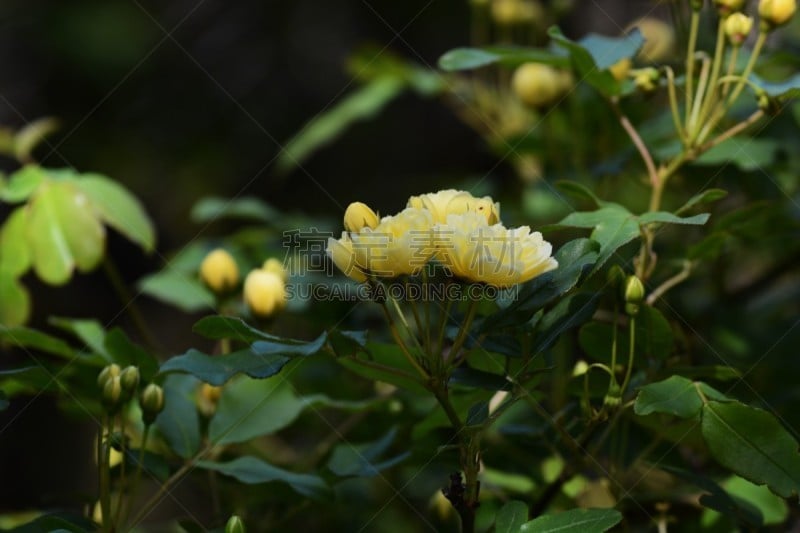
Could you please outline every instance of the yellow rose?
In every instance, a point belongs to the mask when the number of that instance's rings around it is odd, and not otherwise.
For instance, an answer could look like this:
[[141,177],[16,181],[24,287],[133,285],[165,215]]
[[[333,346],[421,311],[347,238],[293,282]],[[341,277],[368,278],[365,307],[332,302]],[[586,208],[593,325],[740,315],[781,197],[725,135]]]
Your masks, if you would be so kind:
[[449,189],[411,197],[408,202],[407,207],[425,209],[431,213],[434,223],[445,223],[449,214],[463,214],[471,211],[482,214],[490,225],[499,222],[500,205],[487,196],[480,198],[476,198],[466,191],[460,191],[453,189]]
[[279,260],[275,258],[269,258],[264,262],[261,269],[268,272],[272,272],[279,276],[284,282],[288,282],[288,273],[283,266],[283,263]]
[[268,272],[261,269],[257,269],[250,272],[245,279],[243,294],[245,302],[252,313],[257,316],[264,318],[270,317],[285,306],[287,297],[284,283],[280,276],[272,272]]
[[326,253],[337,267],[346,275],[357,282],[362,282],[366,281],[367,277],[363,270],[356,264],[355,255],[352,242],[348,233],[343,231],[341,239],[337,240],[332,237],[328,238]]
[[724,30],[732,45],[735,46],[739,46],[744,42],[751,30],[754,22],[754,19],[742,13],[734,13],[727,17],[724,22]]
[[556,260],[551,257],[552,245],[544,240],[539,232],[531,233],[529,227],[525,226],[509,230],[500,224],[489,226],[482,216],[472,213],[462,215],[449,215],[446,224],[435,225],[435,236],[437,244],[437,259],[456,276],[473,282],[482,282],[499,287],[508,287],[531,279],[558,266]]
[[512,78],[512,88],[517,97],[526,105],[532,107],[543,107],[554,103],[563,93],[564,84],[559,71],[547,65],[536,63],[526,63],[516,69]]
[[375,212],[365,204],[360,202],[355,202],[350,204],[346,210],[344,217],[344,226],[347,231],[356,232],[360,231],[363,227],[375,228],[379,222],[379,218]]
[[223,249],[215,249],[208,254],[201,263],[200,270],[200,276],[203,282],[213,291],[218,294],[222,294],[231,290],[237,285],[239,278],[239,272],[235,261],[231,255]]
[[375,229],[364,228],[360,233],[351,233],[352,246],[356,265],[363,270],[382,277],[394,277],[400,275],[417,273],[427,262],[435,251],[432,232],[433,218],[429,210],[410,207],[396,215],[384,217]]
[[786,24],[792,17],[796,10],[796,0],[760,0],[758,10],[763,23],[765,23],[769,29]]

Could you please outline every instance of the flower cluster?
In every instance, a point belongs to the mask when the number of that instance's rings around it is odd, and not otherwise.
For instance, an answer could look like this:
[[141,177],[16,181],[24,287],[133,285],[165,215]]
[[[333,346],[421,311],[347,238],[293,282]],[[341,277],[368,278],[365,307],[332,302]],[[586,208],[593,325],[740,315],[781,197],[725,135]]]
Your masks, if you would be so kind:
[[380,218],[364,203],[354,203],[349,206],[344,217],[345,231],[340,239],[328,238],[327,253],[336,266],[352,279],[362,282],[371,277],[384,278],[418,274],[431,260],[439,263],[448,274],[465,281],[480,282],[499,287],[508,287],[531,279],[558,266],[556,260],[551,257],[552,247],[539,232],[531,232],[528,226],[509,229],[500,223],[500,206],[489,197],[477,198],[467,192],[449,189],[409,198],[406,209],[395,215]]

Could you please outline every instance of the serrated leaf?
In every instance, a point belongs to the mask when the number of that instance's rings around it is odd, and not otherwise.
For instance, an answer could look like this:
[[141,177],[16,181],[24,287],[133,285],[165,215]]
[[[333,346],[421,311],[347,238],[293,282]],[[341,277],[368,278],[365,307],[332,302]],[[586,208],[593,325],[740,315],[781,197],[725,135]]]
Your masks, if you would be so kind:
[[273,433],[291,424],[303,410],[305,403],[297,397],[292,388],[281,375],[265,379],[254,379],[242,376],[226,385],[219,400],[216,412],[209,425],[209,439],[216,445],[244,442],[258,436]]
[[287,142],[277,160],[276,167],[279,172],[284,174],[296,166],[301,164],[315,151],[334,139],[353,123],[371,118],[390,102],[400,95],[406,87],[406,83],[401,79],[390,77],[380,77],[369,82],[344,98],[327,111],[313,119],[294,137]]
[[151,252],[155,247],[155,229],[143,206],[135,196],[117,182],[103,175],[91,173],[82,174],[76,185],[90,200],[92,207],[102,221],[138,245],[146,252]]
[[702,411],[702,433],[712,455],[718,462],[740,476],[758,485],[766,485],[775,493],[787,499],[800,490],[800,458],[797,441],[786,430],[774,416],[767,412],[738,402],[724,402],[710,401],[704,404]]
[[449,51],[440,57],[438,64],[439,68],[446,71],[458,71],[471,70],[497,63],[509,67],[514,67],[530,62],[566,67],[569,63],[567,56],[557,54],[545,49],[535,48],[504,46],[506,47],[492,46],[480,48],[457,48]]
[[277,481],[287,484],[296,492],[301,495],[316,499],[326,499],[329,495],[330,489],[323,479],[316,475],[292,472],[272,465],[260,459],[250,456],[243,456],[226,463],[219,463],[208,461],[198,461],[197,466],[208,470],[212,470],[234,478],[245,484],[259,484]]
[[28,210],[25,206],[15,209],[8,217],[0,230],[0,274],[5,274],[15,278],[23,274],[30,268],[31,256],[27,240]]
[[191,221],[198,223],[207,223],[222,219],[240,219],[268,223],[277,220],[280,216],[280,212],[259,198],[250,196],[245,196],[236,198],[208,197],[199,200],[193,207],[190,214]]
[[526,504],[520,501],[509,501],[501,508],[497,515],[495,523],[495,533],[519,533],[520,529],[528,520],[528,508]]
[[520,529],[520,533],[601,533],[606,531],[622,520],[622,514],[614,509],[574,509],[556,514],[541,516],[524,524]]
[[281,371],[291,358],[275,354],[260,354],[249,348],[228,354],[211,356],[194,349],[191,349],[184,354],[172,357],[161,365],[160,373],[165,374],[178,372],[190,374],[212,385],[220,386],[237,374],[242,373],[254,378],[261,379],[273,376]]
[[105,244],[105,232],[103,227],[91,211],[88,197],[67,180],[43,184],[29,205],[28,231],[27,235],[31,253],[33,268],[42,280],[53,285],[62,285],[70,279],[74,268],[84,272],[92,269],[102,260]]

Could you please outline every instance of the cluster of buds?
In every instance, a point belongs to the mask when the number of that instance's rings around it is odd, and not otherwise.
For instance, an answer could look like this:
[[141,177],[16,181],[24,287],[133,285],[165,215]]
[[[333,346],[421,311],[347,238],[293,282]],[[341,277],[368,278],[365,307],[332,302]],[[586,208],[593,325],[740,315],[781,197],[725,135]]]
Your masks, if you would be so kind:
[[[103,367],[97,378],[97,383],[101,393],[102,403],[110,414],[116,413],[129,401],[135,396],[140,384],[140,372],[136,366],[128,366],[123,369],[116,363]],[[142,392],[139,398],[139,402],[142,409],[144,424],[151,424],[164,407],[164,395],[161,387],[151,382]]]

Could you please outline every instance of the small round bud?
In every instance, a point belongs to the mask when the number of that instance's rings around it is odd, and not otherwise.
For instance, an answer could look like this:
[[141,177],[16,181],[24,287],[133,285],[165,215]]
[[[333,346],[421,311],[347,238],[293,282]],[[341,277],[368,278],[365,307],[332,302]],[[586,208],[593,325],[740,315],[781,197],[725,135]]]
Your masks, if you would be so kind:
[[142,411],[143,422],[147,425],[152,424],[158,415],[164,408],[164,393],[162,387],[156,384],[151,383],[143,390],[140,396],[140,404]]
[[771,97],[767,92],[760,88],[755,94],[758,107],[767,114],[773,116],[777,115],[781,110],[780,102],[776,99]]
[[625,79],[628,75],[632,66],[632,62],[630,58],[623,58],[608,69],[612,75],[617,81],[621,81]]
[[234,288],[237,284],[239,280],[239,273],[237,265],[230,253],[223,249],[215,249],[208,254],[201,263],[200,270],[200,276],[205,285],[217,294],[225,294]]
[[246,529],[244,524],[240,517],[236,515],[232,515],[228,521],[225,527],[225,533],[246,533]]
[[136,390],[139,384],[140,378],[140,373],[138,368],[134,366],[127,366],[120,374],[121,385],[124,391],[130,393]]
[[759,15],[763,26],[766,31],[770,31],[779,26],[786,24],[793,16],[796,10],[796,0],[760,0],[758,8]]
[[644,39],[644,43],[637,57],[646,62],[654,62],[659,63],[669,59],[673,54],[676,40],[674,31],[671,25],[663,21],[653,17],[645,17],[635,22],[631,26],[639,29]]
[[103,389],[108,379],[119,376],[121,372],[119,365],[115,364],[110,364],[102,369],[97,378],[97,383],[99,388]]
[[575,365],[572,373],[572,377],[577,377],[581,376],[585,374],[589,371],[589,366],[587,362],[583,360],[579,360]]
[[648,93],[657,89],[661,74],[656,68],[648,67],[649,68],[639,69],[632,72],[634,76],[634,82],[637,88],[642,91]]
[[285,306],[287,297],[284,283],[282,279],[274,273],[259,269],[251,271],[245,279],[243,295],[245,303],[253,314],[262,318],[268,318]]
[[364,203],[358,202],[354,202],[349,205],[345,212],[344,219],[344,228],[348,231],[353,232],[357,232],[366,227],[373,229],[379,224],[380,220],[376,213]]
[[737,12],[727,17],[723,23],[724,25],[724,30],[731,44],[735,47],[740,46],[746,39],[752,29],[754,19],[742,13]]
[[196,403],[199,411],[206,417],[210,418],[216,412],[217,404],[222,392],[222,387],[212,385],[204,382],[200,387],[197,394]]
[[115,410],[119,405],[122,394],[122,388],[120,376],[114,376],[107,379],[103,387],[102,400],[104,405],[111,411]]
[[562,93],[563,82],[558,71],[550,66],[537,63],[526,63],[517,68],[512,77],[512,88],[517,97],[526,105],[534,108],[547,106],[555,102]]
[[632,316],[638,314],[639,306],[645,298],[645,289],[643,284],[639,278],[634,275],[629,275],[626,280],[623,289],[623,295],[625,303],[625,307],[626,313]]
[[714,4],[720,16],[724,18],[734,13],[742,11],[744,8],[747,0],[714,0]]
[[288,282],[288,272],[284,267],[282,262],[275,258],[269,258],[264,262],[261,269],[268,272],[272,272],[278,275],[284,282]]

